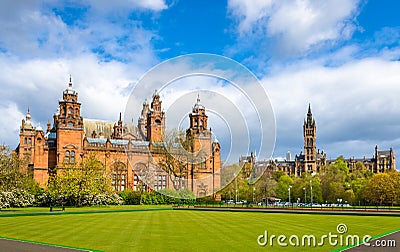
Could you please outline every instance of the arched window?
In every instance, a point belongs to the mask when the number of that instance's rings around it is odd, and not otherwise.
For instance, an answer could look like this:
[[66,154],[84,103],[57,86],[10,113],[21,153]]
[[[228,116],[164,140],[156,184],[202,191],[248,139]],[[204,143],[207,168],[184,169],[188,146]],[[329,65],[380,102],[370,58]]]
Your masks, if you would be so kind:
[[73,164],[75,163],[75,151],[71,151],[70,154],[70,163]]
[[70,151],[67,150],[65,153],[64,163],[69,163],[70,159]]
[[72,114],[73,112],[73,110],[70,106],[68,109],[68,114]]

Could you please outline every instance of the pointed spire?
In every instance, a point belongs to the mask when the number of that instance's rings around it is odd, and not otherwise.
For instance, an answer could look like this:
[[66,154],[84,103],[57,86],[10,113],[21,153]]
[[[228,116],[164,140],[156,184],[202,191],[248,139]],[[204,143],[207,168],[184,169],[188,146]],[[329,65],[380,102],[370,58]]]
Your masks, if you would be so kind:
[[27,122],[30,121],[31,118],[30,111],[29,107],[28,107],[26,116],[26,120]]
[[122,126],[122,114],[120,111],[118,124],[120,126]]
[[159,97],[159,95],[157,90],[156,88],[153,94],[153,99],[155,97]]
[[48,120],[47,125],[47,131],[45,132],[49,132],[51,129],[51,125],[50,120]]
[[310,116],[312,114],[311,110],[311,106],[309,102],[308,113]]

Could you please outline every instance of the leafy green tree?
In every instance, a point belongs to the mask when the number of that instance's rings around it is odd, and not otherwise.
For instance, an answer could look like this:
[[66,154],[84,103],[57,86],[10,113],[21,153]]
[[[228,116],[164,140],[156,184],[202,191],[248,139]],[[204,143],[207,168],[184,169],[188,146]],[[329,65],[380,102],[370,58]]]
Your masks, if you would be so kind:
[[256,191],[255,189],[255,193],[256,201],[262,201],[262,199],[267,199],[270,197],[276,196],[276,193],[277,183],[274,179],[267,177],[262,176],[257,182],[255,185]]
[[277,183],[281,177],[286,175],[286,173],[285,172],[281,170],[277,170],[277,171],[272,172],[272,177]]
[[280,177],[277,184],[276,191],[276,196],[281,199],[285,201],[289,201],[289,187],[293,185],[294,184],[293,180],[290,176],[286,175],[282,175],[284,176],[280,176]]
[[400,176],[398,172],[386,172],[384,173],[380,173],[373,175],[371,179],[368,182],[365,188],[364,192],[364,196],[366,200],[373,204],[393,204],[399,200],[400,188],[399,184],[400,180]]
[[54,199],[61,197],[65,199],[67,204],[79,206],[85,205],[83,201],[87,199],[87,196],[94,196],[100,194],[110,194],[112,191],[110,176],[106,172],[104,165],[97,159],[94,153],[92,153],[79,165],[70,166],[62,169],[58,169],[56,175],[50,177],[48,185],[48,191]]
[[[312,189],[312,202],[315,203],[323,203],[321,185],[321,180],[318,174],[312,177],[310,173],[303,173],[301,178],[293,178],[294,182],[294,183],[293,187],[291,191],[292,198],[292,202],[294,202],[299,198],[300,198],[300,202],[305,203],[303,202],[311,203],[311,187]],[[305,193],[307,198],[305,199],[304,200],[305,195]]]
[[38,194],[44,191],[40,188],[38,183],[34,181],[33,177],[23,172],[22,172],[27,165],[27,160],[19,158],[16,153],[12,153],[8,147],[0,144],[0,191],[6,192],[10,192],[16,190],[24,190],[30,193],[34,194]]
[[342,199],[345,197],[345,193],[346,185],[350,179],[348,178],[349,170],[347,164],[344,160],[342,156],[339,156],[336,161],[328,166],[323,170],[325,171],[320,174],[321,182],[322,196],[323,200],[332,203],[336,203],[338,199]]

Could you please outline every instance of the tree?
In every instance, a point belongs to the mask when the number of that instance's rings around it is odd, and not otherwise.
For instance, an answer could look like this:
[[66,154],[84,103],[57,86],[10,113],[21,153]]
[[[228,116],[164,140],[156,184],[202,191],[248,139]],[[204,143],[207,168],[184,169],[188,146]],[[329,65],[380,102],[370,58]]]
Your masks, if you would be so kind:
[[279,178],[276,189],[276,194],[278,198],[280,198],[285,201],[289,201],[289,187],[293,185],[293,181],[291,177],[287,175],[284,175]]
[[287,174],[283,171],[281,170],[277,170],[279,171],[274,171],[272,174],[272,178],[277,182],[279,181],[280,177],[284,176],[285,175]]
[[57,174],[49,178],[48,191],[53,198],[54,199],[60,198],[64,199],[64,204],[80,206],[85,205],[87,200],[91,200],[95,195],[104,194],[110,194],[113,190],[111,186],[110,176],[106,172],[104,165],[96,157],[95,153],[90,153],[88,157],[82,161],[81,165],[72,165],[61,169],[57,169]]
[[[312,188],[312,202],[315,203],[319,203],[323,202],[322,196],[321,185],[321,180],[318,174],[312,177],[310,173],[302,173],[302,177],[298,178],[292,178],[294,181],[293,187],[291,191],[291,193],[292,199],[296,199],[300,198],[300,201],[304,203],[307,202],[307,203],[311,203],[311,186]],[[307,199],[303,199],[306,195]],[[306,193],[303,192],[306,191]]]
[[256,182],[255,186],[256,190],[255,192],[256,194],[256,199],[268,199],[268,198],[276,195],[277,182],[273,179],[272,179],[267,176],[264,175],[260,177],[260,179]]
[[377,204],[393,204],[399,200],[400,188],[399,184],[400,180],[400,176],[398,172],[386,172],[384,173],[380,173],[373,175],[371,179],[368,182],[365,188],[364,192],[364,196],[370,203]]
[[334,163],[330,164],[320,176],[321,180],[322,198],[326,201],[333,203],[337,201],[337,199],[345,197],[345,185],[349,182],[345,182],[348,180],[349,169],[347,165],[342,156],[339,156]]
[[157,161],[160,168],[164,170],[168,175],[171,181],[173,181],[174,189],[177,190],[181,190],[186,187],[183,182],[184,178],[188,179],[189,173],[189,168],[188,166],[199,161],[198,157],[187,151],[188,149],[188,145],[184,138],[184,132],[179,130],[172,130],[164,133],[163,140],[163,146],[157,146],[157,152],[161,153],[161,158]]
[[21,171],[23,171],[27,164],[27,159],[20,159],[15,153],[11,153],[10,149],[6,146],[0,144],[0,191],[9,192],[15,190],[24,190],[34,194],[40,193],[42,191],[40,188],[38,183],[34,181],[32,177]]

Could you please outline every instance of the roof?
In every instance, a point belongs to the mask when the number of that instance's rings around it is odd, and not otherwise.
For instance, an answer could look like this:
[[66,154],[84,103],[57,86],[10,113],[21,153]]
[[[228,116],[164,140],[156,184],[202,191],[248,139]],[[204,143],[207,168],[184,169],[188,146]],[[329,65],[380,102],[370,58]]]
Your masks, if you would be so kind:
[[389,152],[391,151],[378,151],[377,157],[389,157],[391,153]]
[[[115,122],[111,122],[107,121],[90,119],[83,119],[84,132],[86,137],[91,137],[94,130],[99,137],[101,132],[102,133],[102,137],[104,137],[104,139],[111,138],[112,135],[114,131],[114,128]],[[125,126],[127,130],[128,131],[123,133],[130,133],[134,135],[137,131],[135,126],[130,124],[124,124],[124,128]]]
[[45,138],[54,139],[56,138],[56,131],[50,131],[45,134]]
[[[105,145],[107,141],[107,139],[103,138],[86,138],[87,140],[90,144],[94,144]],[[109,139],[109,140],[112,145],[127,146],[129,143],[129,140],[121,139]],[[147,141],[130,141],[134,146],[148,146],[149,142]]]

